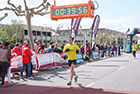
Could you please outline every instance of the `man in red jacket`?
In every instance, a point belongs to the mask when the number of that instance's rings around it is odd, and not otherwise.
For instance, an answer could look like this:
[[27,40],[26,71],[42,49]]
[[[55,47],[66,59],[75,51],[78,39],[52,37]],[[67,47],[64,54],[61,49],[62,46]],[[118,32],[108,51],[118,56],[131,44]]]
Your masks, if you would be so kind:
[[15,47],[13,48],[12,53],[13,55],[15,53],[17,56],[22,54],[22,49],[20,47],[21,44],[17,43]]
[[27,65],[28,73],[29,79],[33,79],[33,77],[31,75],[31,57],[33,54],[29,48],[28,46],[30,45],[27,43],[26,43],[24,48],[22,48],[22,64],[23,62],[20,74],[20,79],[23,79],[23,74],[25,66]]

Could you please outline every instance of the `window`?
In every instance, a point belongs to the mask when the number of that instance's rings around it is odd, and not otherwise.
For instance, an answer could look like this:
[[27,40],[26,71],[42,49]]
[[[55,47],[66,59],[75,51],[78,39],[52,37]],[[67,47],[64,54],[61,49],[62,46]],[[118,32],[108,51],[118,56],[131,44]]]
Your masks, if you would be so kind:
[[37,36],[40,36],[41,34],[41,32],[39,31],[37,31]]
[[46,32],[42,32],[43,35],[46,36]]
[[28,35],[28,31],[26,30],[24,30],[24,35]]
[[51,32],[47,32],[47,36],[51,36]]
[[61,32],[60,35],[63,35],[63,32]]
[[65,32],[65,35],[69,34],[67,33],[69,32]]
[[79,35],[82,33],[78,32],[78,36]]
[[36,35],[36,31],[32,31],[34,37]]

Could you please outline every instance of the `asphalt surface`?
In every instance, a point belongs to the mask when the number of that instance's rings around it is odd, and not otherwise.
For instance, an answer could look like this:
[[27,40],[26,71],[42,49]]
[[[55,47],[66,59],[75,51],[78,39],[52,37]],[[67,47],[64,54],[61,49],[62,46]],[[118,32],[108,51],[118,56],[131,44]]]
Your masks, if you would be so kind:
[[[70,87],[66,85],[69,80],[70,75],[70,71],[68,67],[57,69],[49,71],[48,70],[40,71],[35,71],[33,72],[37,75],[34,78],[34,80],[28,80],[26,77],[23,81],[23,79],[20,79],[20,81],[18,76],[14,77],[12,77],[12,80],[14,83],[15,84],[10,87],[8,87],[9,90],[11,88],[12,91],[14,91],[14,87],[22,88],[24,87],[25,88],[30,87],[30,89],[38,87],[39,88],[52,88],[48,90],[50,90],[53,92],[47,94],[64,94],[62,92],[60,93],[56,91],[63,91],[64,88],[66,93],[68,91],[71,91],[66,94],[75,94],[71,92],[77,90],[78,90],[76,94],[85,94],[82,90],[89,92],[93,91],[96,94],[119,94],[123,93],[130,94],[136,94],[140,93],[140,52],[137,53],[137,58],[132,58],[134,57],[130,54],[125,54],[121,56],[118,56],[109,58],[105,58],[100,60],[96,60],[92,62],[86,62],[76,65],[75,71],[78,76],[78,82],[76,83],[72,82],[72,86]],[[37,93],[37,92],[34,94],[45,94],[43,93]],[[3,88],[1,89],[0,87],[0,92],[2,92]],[[22,91],[23,90],[19,89],[20,90]],[[59,90],[58,88],[59,86]]]

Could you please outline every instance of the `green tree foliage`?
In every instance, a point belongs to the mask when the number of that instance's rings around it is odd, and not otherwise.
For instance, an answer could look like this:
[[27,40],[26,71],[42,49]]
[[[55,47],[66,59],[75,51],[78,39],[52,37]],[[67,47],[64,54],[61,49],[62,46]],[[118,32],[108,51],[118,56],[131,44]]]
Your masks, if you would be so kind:
[[0,30],[0,40],[4,42],[11,40],[10,39],[6,30],[5,28],[5,30],[1,29]]
[[[108,36],[105,40],[105,42],[110,43],[110,38]],[[112,44],[114,41],[115,40],[111,37],[112,38],[111,40]]]
[[24,29],[23,22],[22,20],[18,20],[14,19],[15,20],[11,20],[11,24],[9,25],[7,25],[6,29],[11,40],[11,42],[16,43],[16,42],[20,42],[23,38],[23,33]]

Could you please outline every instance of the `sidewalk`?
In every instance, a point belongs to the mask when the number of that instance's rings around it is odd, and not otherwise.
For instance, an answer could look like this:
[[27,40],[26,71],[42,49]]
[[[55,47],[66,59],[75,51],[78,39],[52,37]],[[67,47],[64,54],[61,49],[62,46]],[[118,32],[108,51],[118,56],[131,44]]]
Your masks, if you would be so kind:
[[5,88],[0,88],[0,94],[140,94],[140,93],[131,92],[117,91],[110,90],[100,89],[91,88],[79,87],[70,87],[66,86],[68,87],[56,86],[58,87],[54,86],[56,87],[52,86],[41,86],[25,85],[12,85],[11,87]]

